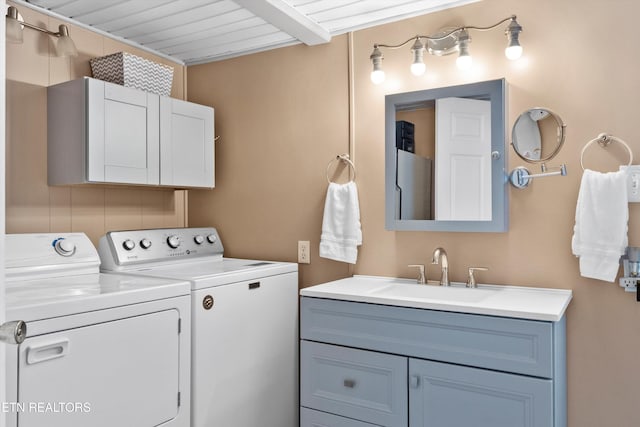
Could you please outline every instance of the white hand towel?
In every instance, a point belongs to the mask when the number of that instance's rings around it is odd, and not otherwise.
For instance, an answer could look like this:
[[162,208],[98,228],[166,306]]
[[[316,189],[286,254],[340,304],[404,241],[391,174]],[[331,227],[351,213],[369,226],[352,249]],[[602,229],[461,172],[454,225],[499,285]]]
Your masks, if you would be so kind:
[[362,245],[362,236],[357,188],[354,181],[344,184],[329,183],[325,203],[319,254],[322,257],[339,261],[355,264],[357,259],[357,246]]
[[602,173],[586,169],[583,175],[579,192],[576,210],[574,232],[572,243],[573,254],[579,257],[580,272],[582,276],[614,283],[619,266],[619,258],[623,255],[628,242],[627,232],[628,214],[628,203],[625,171]]

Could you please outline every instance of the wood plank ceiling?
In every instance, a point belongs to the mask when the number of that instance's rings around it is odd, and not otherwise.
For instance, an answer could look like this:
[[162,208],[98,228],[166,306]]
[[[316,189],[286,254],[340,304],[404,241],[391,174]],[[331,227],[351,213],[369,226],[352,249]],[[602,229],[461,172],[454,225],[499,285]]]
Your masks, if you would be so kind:
[[355,30],[404,19],[474,2],[480,0],[27,0],[30,4],[131,43],[170,57],[187,65],[214,61],[300,43],[311,45],[327,42],[334,36]]

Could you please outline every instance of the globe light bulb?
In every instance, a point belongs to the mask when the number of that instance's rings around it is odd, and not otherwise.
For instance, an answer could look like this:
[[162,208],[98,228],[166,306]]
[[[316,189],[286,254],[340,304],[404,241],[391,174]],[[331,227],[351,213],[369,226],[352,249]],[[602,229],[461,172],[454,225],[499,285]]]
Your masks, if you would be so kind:
[[370,57],[373,67],[371,74],[371,81],[375,84],[379,84],[385,81],[385,74],[382,68],[382,63],[383,57],[382,53],[379,48],[378,45],[374,45],[374,49]]
[[505,50],[505,56],[510,60],[515,60],[519,59],[522,55],[523,49],[520,45],[516,45],[512,46],[508,46]]
[[466,29],[462,29],[458,37],[458,41],[459,55],[456,61],[457,67],[461,70],[467,70],[471,68],[472,64],[472,58],[469,51],[469,44],[471,40],[468,33]]
[[411,69],[411,73],[416,76],[423,76],[426,70],[426,65],[422,62],[414,62],[413,64],[412,62],[410,69]]
[[456,63],[457,67],[461,70],[469,70],[472,66],[473,63],[472,58],[468,53],[466,54],[462,54],[462,52],[456,60]]
[[411,49],[413,57],[413,62],[410,68],[413,75],[418,76],[422,76],[426,70],[426,66],[424,62],[424,55],[425,47],[418,36]]
[[384,82],[386,77],[384,71],[380,69],[376,70],[371,71],[371,81],[375,84],[380,84]]
[[518,24],[514,16],[513,16],[509,25],[505,31],[508,41],[508,45],[505,51],[505,56],[510,60],[515,60],[519,59],[522,55],[523,49],[519,42],[519,35],[522,31],[522,27]]

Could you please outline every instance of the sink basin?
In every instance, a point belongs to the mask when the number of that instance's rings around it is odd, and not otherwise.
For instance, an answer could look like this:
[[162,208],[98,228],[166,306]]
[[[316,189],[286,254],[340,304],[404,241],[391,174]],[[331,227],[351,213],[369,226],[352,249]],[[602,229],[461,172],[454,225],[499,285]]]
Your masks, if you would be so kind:
[[496,290],[489,290],[476,288],[456,287],[446,287],[430,285],[404,284],[395,284],[376,289],[371,292],[371,296],[376,296],[400,299],[449,302],[456,303],[476,303],[481,301],[496,293]]

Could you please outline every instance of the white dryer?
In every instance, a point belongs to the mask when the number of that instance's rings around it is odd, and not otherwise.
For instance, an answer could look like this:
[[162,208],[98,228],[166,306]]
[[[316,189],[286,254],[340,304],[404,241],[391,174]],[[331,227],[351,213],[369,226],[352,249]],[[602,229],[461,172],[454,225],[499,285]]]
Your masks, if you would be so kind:
[[6,292],[7,320],[25,320],[27,327],[26,339],[20,345],[7,347],[7,404],[3,408],[10,427],[102,427],[125,426],[148,427],[189,427],[190,329],[190,285],[184,281],[99,273],[99,258],[96,250],[86,235],[79,233],[57,234],[18,234],[6,236]]
[[223,246],[215,228],[183,228],[110,232],[100,240],[99,251],[102,261],[101,271],[126,273],[138,276],[150,276],[190,281],[192,289],[192,343],[191,418],[193,427],[298,427],[298,287],[297,264],[289,263],[223,258]]

